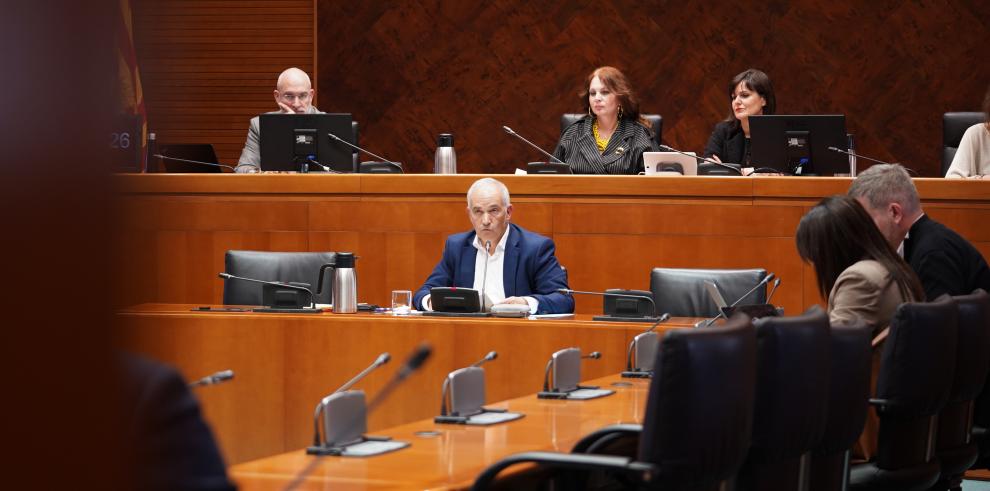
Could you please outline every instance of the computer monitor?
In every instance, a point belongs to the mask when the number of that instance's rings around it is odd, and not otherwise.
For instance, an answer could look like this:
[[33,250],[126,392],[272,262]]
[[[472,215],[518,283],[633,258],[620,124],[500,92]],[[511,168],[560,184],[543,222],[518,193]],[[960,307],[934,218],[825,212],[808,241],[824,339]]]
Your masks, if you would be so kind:
[[170,173],[221,173],[223,168],[219,164],[213,144],[170,144],[161,146],[159,153],[167,158],[161,159],[166,171]]
[[844,115],[754,115],[749,117],[751,140],[751,162],[754,167],[772,168],[787,174],[828,176],[850,172],[847,155],[827,149],[831,146],[842,149],[847,148],[847,138]]
[[[352,115],[347,113],[301,114],[275,114],[260,114],[260,149],[261,169],[265,171],[301,171],[310,158],[335,171],[342,172],[356,172],[351,148],[332,139],[327,133],[332,133],[350,143],[355,144],[351,125]],[[310,173],[324,170],[310,163],[306,167]]]

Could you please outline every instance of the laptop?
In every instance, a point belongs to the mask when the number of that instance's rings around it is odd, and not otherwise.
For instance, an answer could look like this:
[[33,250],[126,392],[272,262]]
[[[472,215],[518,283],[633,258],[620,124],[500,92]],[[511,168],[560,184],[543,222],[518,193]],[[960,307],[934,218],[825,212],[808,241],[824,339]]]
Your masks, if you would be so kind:
[[223,169],[219,166],[206,164],[219,164],[214,148],[212,144],[170,144],[161,146],[159,153],[164,156],[191,161],[204,162],[204,164],[174,160],[165,158],[161,160],[167,173],[220,173]]
[[645,175],[679,175],[692,176],[697,175],[697,159],[693,156],[694,152],[686,152],[691,155],[686,155],[674,152],[644,152],[643,155],[645,171]]

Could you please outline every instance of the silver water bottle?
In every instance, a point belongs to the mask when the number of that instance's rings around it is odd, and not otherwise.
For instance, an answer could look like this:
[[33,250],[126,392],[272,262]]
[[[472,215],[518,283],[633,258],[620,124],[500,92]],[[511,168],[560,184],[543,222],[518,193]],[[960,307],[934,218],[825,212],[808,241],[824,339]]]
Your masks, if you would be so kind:
[[856,153],[854,136],[851,134],[847,134],[847,145],[849,154],[848,158],[850,173],[850,177],[855,178],[857,175],[857,158]]
[[353,253],[347,252],[337,252],[333,264],[334,269],[332,287],[333,313],[357,313],[357,277],[355,269],[355,257]]
[[434,174],[457,174],[456,155],[453,145],[453,134],[445,133],[439,135],[438,140],[438,145],[435,156]]

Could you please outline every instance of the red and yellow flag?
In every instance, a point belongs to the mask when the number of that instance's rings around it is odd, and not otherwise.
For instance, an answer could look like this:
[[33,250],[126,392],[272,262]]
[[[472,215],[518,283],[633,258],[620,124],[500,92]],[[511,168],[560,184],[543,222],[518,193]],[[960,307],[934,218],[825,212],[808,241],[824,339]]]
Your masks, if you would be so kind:
[[[118,59],[118,74],[121,102],[120,106],[123,113],[130,115],[137,116],[141,130],[141,140],[142,150],[141,155],[145,155],[145,147],[147,140],[147,120],[140,76],[134,43],[131,0],[119,0],[120,14],[116,36],[116,40]],[[143,161],[141,167],[145,165]]]

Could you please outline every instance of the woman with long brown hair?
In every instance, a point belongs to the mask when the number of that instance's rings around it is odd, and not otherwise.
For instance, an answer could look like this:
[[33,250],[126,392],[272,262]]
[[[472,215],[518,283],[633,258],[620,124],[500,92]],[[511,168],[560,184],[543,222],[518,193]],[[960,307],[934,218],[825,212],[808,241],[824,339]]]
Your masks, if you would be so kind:
[[570,166],[575,174],[637,174],[643,170],[643,152],[657,150],[658,142],[653,141],[650,130],[650,123],[640,115],[638,99],[624,74],[616,68],[606,66],[595,69],[588,77],[587,88],[580,96],[587,116],[565,128],[553,155]]
[[[861,320],[874,330],[873,391],[879,364],[879,347],[886,335],[886,330],[897,307],[902,303],[920,301],[925,298],[920,281],[910,267],[888,243],[869,215],[856,199],[843,195],[824,198],[801,219],[796,234],[796,244],[800,257],[814,267],[819,291],[827,301],[829,319],[832,324],[849,324]],[[868,459],[875,455],[878,420],[872,409],[868,415],[865,429],[853,453],[856,458]]]

